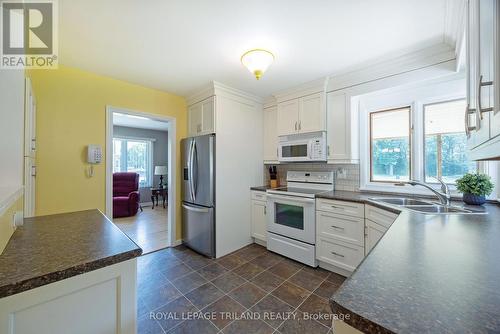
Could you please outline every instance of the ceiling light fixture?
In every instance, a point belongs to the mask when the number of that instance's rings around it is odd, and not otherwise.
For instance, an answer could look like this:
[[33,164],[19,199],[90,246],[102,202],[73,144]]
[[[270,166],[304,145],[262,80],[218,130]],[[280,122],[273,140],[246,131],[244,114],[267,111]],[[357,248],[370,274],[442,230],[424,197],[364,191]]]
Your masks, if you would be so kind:
[[246,52],[241,56],[241,62],[251,73],[255,75],[255,76],[258,81],[274,60],[274,55],[269,51],[262,49],[254,49]]

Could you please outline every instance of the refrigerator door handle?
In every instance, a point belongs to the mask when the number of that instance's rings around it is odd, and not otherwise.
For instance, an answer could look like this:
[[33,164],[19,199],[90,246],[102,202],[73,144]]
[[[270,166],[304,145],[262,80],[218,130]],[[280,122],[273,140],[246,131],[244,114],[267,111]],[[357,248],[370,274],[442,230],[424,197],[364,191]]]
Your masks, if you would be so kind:
[[[193,192],[194,196],[193,200],[196,200],[196,196],[198,188],[198,152],[197,148],[196,141],[193,141],[193,166],[193,173],[195,177],[195,179],[193,176]],[[196,164],[196,169],[194,169],[194,167]]]
[[195,201],[194,185],[193,180],[194,175],[193,170],[194,150],[194,139],[191,143],[190,147],[189,160],[189,183],[191,196],[193,201]]
[[182,207],[187,210],[197,212],[204,213],[208,213],[209,211],[209,209],[207,208],[200,208],[189,206],[185,204],[182,204]]

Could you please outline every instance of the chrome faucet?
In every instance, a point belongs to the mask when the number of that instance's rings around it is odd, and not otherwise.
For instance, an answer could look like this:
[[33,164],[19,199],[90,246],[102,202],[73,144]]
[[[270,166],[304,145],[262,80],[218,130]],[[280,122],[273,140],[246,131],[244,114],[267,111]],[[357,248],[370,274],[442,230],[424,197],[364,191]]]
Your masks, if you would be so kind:
[[441,184],[441,192],[438,191],[426,184],[415,180],[411,180],[407,183],[413,186],[419,185],[424,187],[432,191],[437,196],[440,201],[442,205],[449,206],[450,204],[451,198],[451,194],[448,185],[438,178],[434,178]]

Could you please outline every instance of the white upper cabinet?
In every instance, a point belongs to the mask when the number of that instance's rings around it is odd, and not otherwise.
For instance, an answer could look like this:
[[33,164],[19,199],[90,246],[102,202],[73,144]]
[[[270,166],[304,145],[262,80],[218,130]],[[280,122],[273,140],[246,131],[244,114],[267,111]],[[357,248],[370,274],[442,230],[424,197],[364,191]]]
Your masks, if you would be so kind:
[[467,5],[467,29],[466,33],[467,41],[467,99],[469,107],[467,118],[469,129],[468,146],[471,151],[470,158],[477,160],[495,158],[499,156],[500,140],[500,117],[498,77],[500,72],[499,67],[500,47],[499,43],[500,33],[499,21],[500,13],[500,4],[495,0],[468,0]]
[[278,149],[277,119],[277,106],[271,106],[263,110],[263,125],[264,129],[263,134],[263,140],[264,146],[263,150],[264,154],[264,161],[274,163],[278,161],[277,149]]
[[301,97],[278,103],[278,113],[277,117],[278,127],[278,136],[300,133],[304,133],[320,131],[326,131],[326,113],[324,93],[321,92]]
[[196,136],[203,135],[215,132],[215,97],[211,97],[199,102],[198,102],[190,106],[188,109],[189,136]]
[[303,97],[299,99],[299,110],[298,129],[299,133],[303,133],[319,131],[325,130],[325,102],[324,93],[317,93],[307,96]]
[[298,132],[299,106],[299,99],[294,99],[292,100],[286,101],[278,104],[277,115],[277,127],[279,136],[284,135],[294,134]]
[[357,114],[351,113],[350,103],[348,103],[348,98],[344,92],[332,92],[327,94],[327,128],[328,162],[333,163],[350,163],[359,161],[358,134]]

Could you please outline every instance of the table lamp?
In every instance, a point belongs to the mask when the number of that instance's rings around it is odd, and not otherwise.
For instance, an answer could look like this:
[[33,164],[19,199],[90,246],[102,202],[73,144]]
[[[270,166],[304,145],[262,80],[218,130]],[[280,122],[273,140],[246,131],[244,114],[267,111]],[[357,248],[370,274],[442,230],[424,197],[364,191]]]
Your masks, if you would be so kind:
[[164,187],[163,182],[163,175],[167,175],[168,170],[167,166],[155,166],[154,175],[160,175],[160,179],[159,188],[163,188]]

